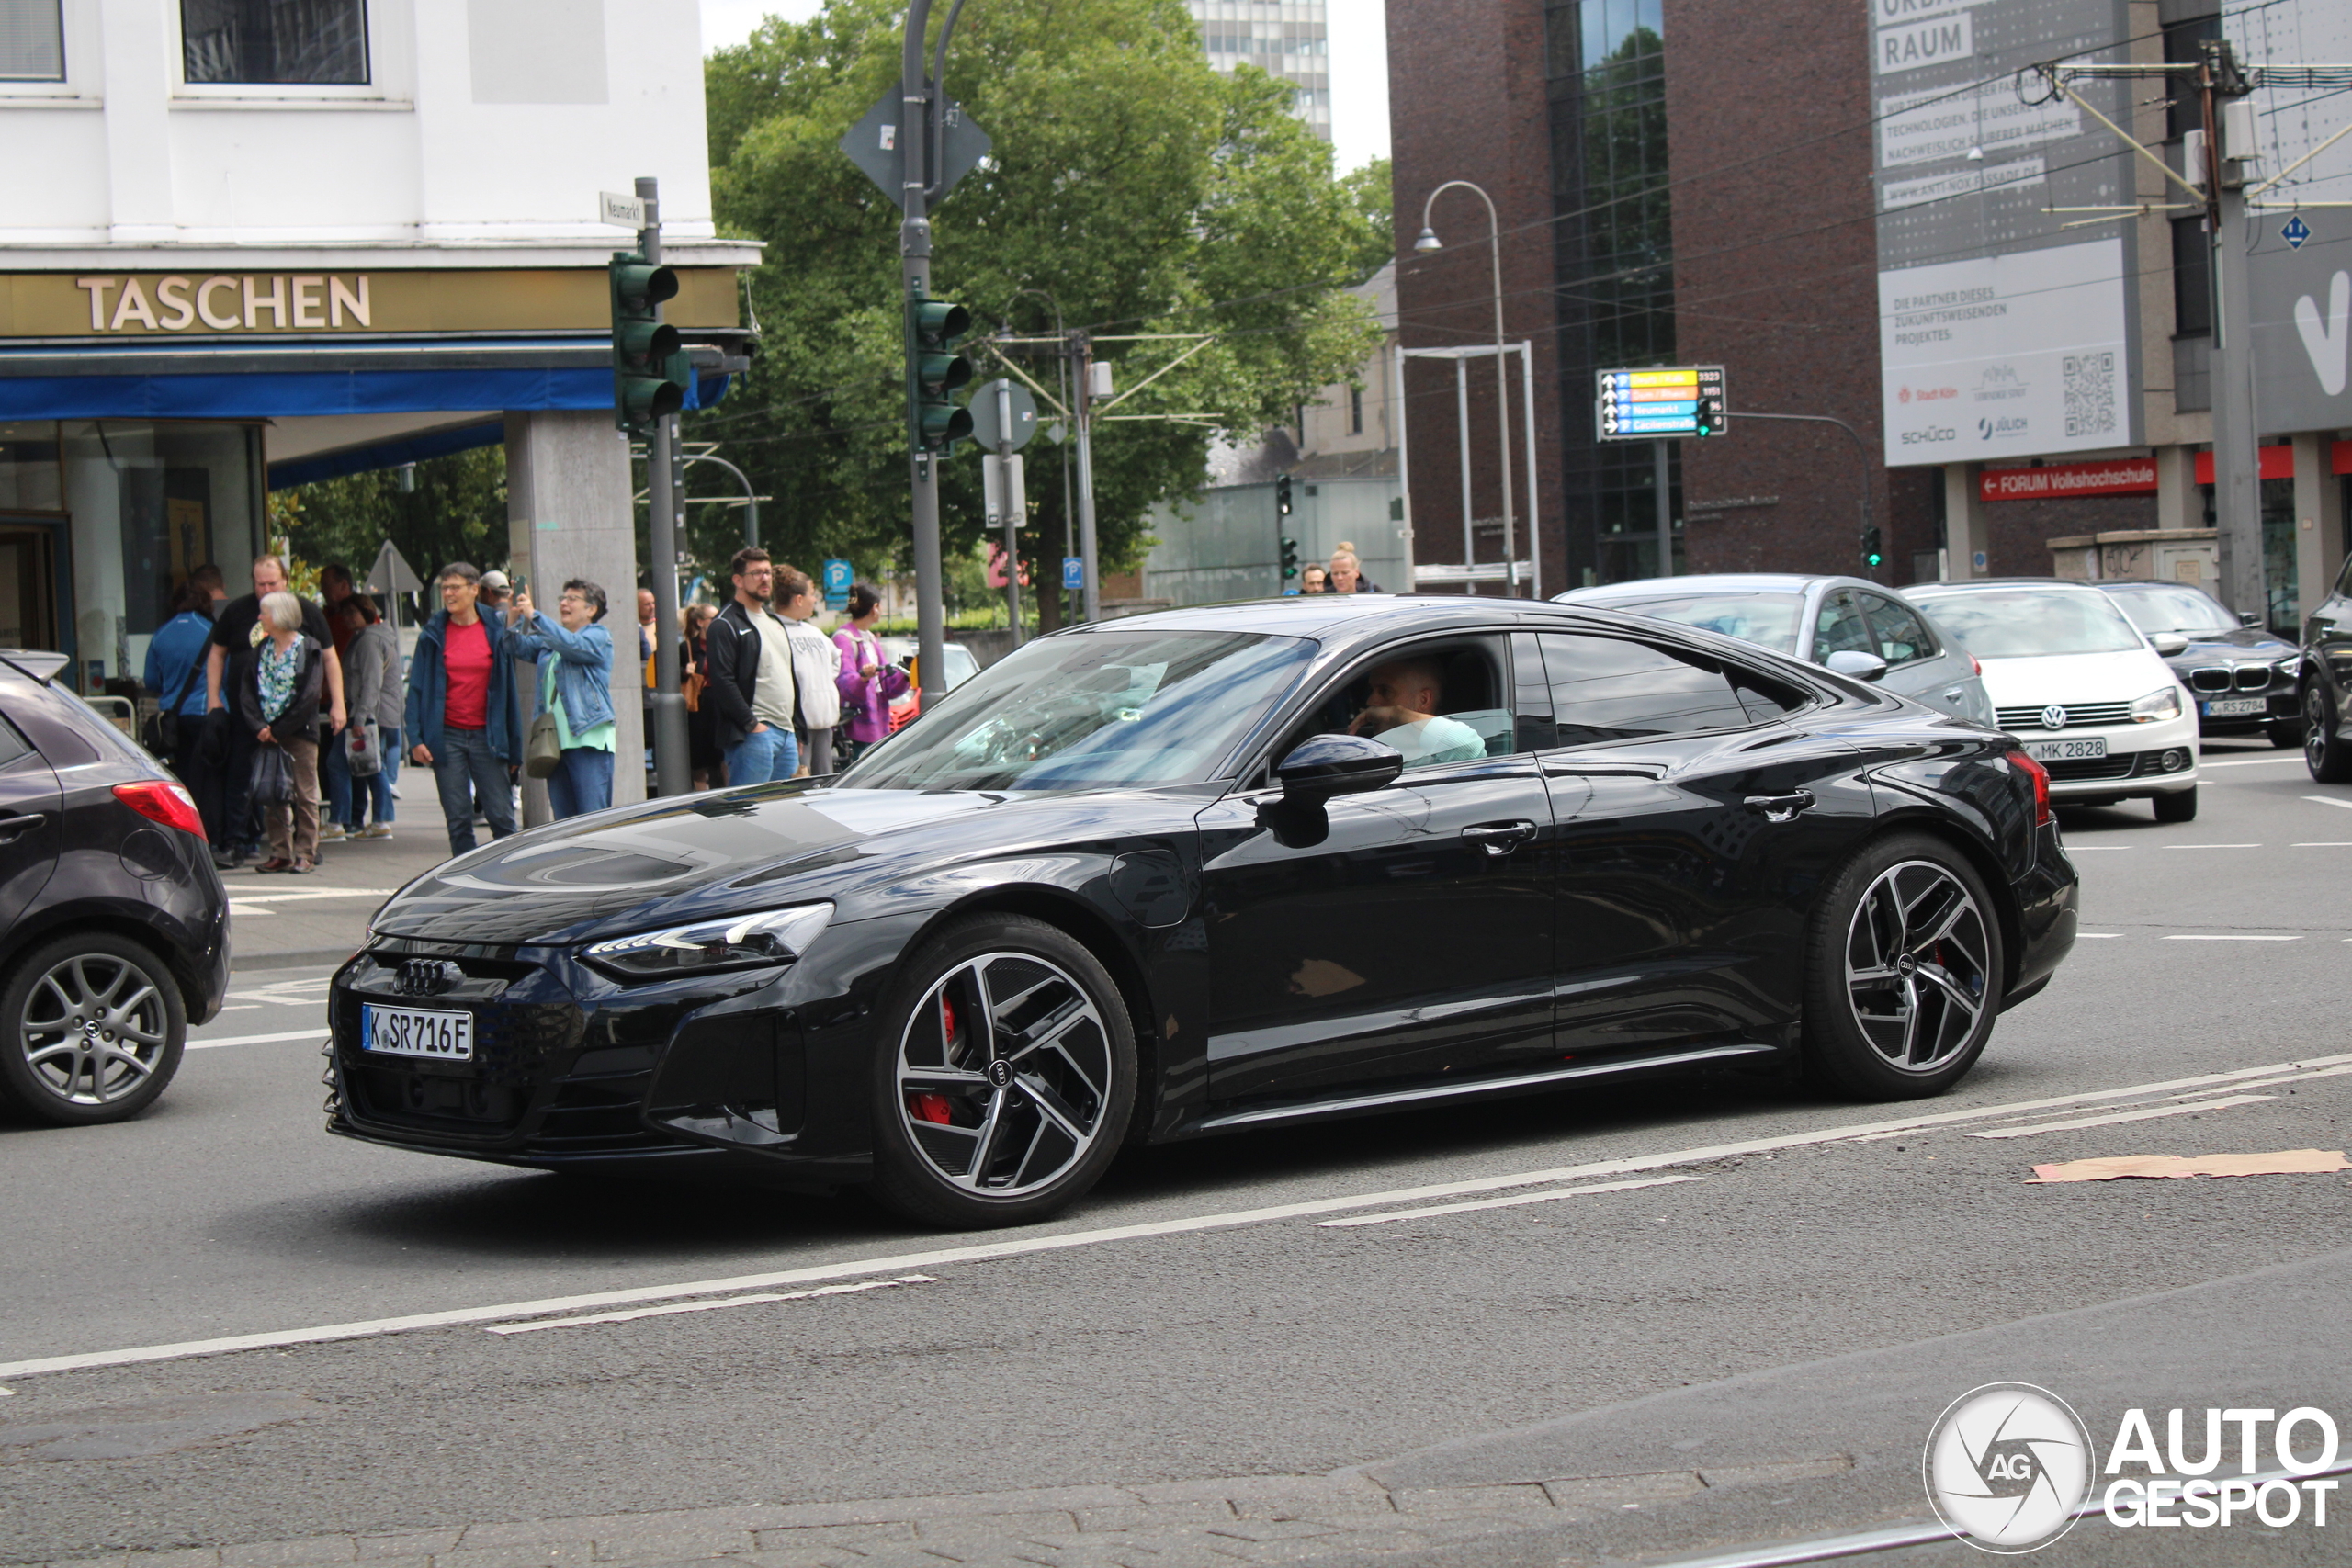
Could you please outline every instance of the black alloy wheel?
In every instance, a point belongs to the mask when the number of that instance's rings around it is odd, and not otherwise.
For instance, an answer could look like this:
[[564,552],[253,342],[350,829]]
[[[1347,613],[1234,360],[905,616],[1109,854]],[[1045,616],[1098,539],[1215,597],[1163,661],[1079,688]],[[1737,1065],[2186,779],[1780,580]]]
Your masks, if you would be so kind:
[[1894,1100],[1939,1094],[1964,1075],[1982,1052],[2000,1008],[2004,958],[2000,921],[1984,883],[1961,853],[1939,839],[1901,833],[1867,845],[1834,877],[1813,919],[1805,979],[1804,1054],[1807,1075],[1824,1089],[1860,1100]]
[[879,1032],[875,1080],[875,1194],[885,1205],[917,1223],[958,1228],[1026,1224],[1050,1216],[1092,1188],[1124,1140],[1135,1096],[1136,1056],[1132,1022],[1116,984],[1088,948],[1057,927],[1023,915],[981,915],[954,921],[927,942],[907,965]]
[[2335,733],[2335,707],[2322,683],[2315,680],[2304,689],[2302,706],[2304,731],[2302,740],[2303,751],[2309,775],[2316,782],[2331,784],[2352,783],[2352,746]]
[[153,952],[124,937],[84,931],[51,940],[23,957],[0,992],[0,1100],[40,1121],[71,1127],[129,1120],[153,1103],[174,1076],[183,1055],[187,1029],[184,1003],[176,983]]

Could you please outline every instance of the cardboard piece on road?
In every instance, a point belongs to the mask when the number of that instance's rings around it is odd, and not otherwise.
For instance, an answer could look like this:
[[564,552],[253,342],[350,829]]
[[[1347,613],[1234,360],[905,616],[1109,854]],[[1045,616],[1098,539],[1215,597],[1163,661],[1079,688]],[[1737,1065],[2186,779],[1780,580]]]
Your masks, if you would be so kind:
[[2093,1158],[2035,1166],[2031,1184],[2092,1181],[2136,1178],[2221,1177],[2330,1172],[2352,1170],[2344,1152],[2306,1149],[2256,1154],[2224,1154],[2198,1156],[2153,1155]]

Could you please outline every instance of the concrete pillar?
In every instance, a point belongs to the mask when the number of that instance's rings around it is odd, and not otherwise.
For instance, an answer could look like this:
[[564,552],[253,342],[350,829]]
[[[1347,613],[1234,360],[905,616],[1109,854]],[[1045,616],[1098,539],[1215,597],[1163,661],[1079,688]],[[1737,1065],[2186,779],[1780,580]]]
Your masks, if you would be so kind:
[[[611,678],[617,729],[612,803],[617,806],[645,799],[641,665],[636,656],[633,492],[628,444],[605,410],[508,412],[504,416],[511,536],[528,543],[514,551],[512,571],[526,575],[536,604],[551,614],[561,582],[576,577],[602,585],[609,600],[604,625],[614,632],[616,652]],[[545,812],[544,785],[526,785],[526,812],[533,787]]]
[[2343,564],[2345,553],[2345,525],[2342,481],[2329,470],[2333,432],[2301,434],[2293,437],[2293,480],[2299,619],[2306,620],[2326,596]]
[[2207,526],[2203,496],[2195,478],[2196,447],[2184,444],[2158,446],[2153,451],[2157,478],[2157,515],[2154,526],[2159,529],[2201,529]]
[[[1981,466],[1972,462],[1944,465],[1945,581],[1962,581],[1989,575],[1989,537],[1985,504],[1981,498],[1980,480]],[[1978,557],[1988,558],[1981,565]]]

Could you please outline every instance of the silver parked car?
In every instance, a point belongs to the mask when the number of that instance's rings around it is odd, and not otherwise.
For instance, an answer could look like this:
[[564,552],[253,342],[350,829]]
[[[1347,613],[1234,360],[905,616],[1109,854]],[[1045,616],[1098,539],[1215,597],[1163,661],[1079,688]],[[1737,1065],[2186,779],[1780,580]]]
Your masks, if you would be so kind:
[[1578,589],[1555,596],[1556,602],[1598,604],[1723,633],[1854,676],[1972,722],[1995,728],[1995,715],[1975,660],[1957,640],[1939,632],[1916,606],[1879,585],[1854,577],[1758,574],[1708,574],[1635,581]]

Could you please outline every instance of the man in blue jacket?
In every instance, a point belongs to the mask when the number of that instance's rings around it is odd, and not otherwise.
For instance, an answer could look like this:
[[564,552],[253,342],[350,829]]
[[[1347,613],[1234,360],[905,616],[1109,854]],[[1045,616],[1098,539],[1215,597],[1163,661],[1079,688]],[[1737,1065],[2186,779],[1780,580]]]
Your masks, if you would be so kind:
[[453,857],[474,850],[473,803],[477,796],[495,840],[515,833],[510,768],[518,758],[512,717],[510,658],[503,628],[477,610],[481,571],[462,561],[445,565],[436,581],[444,607],[422,629],[410,664],[403,730],[414,764],[433,768]]

